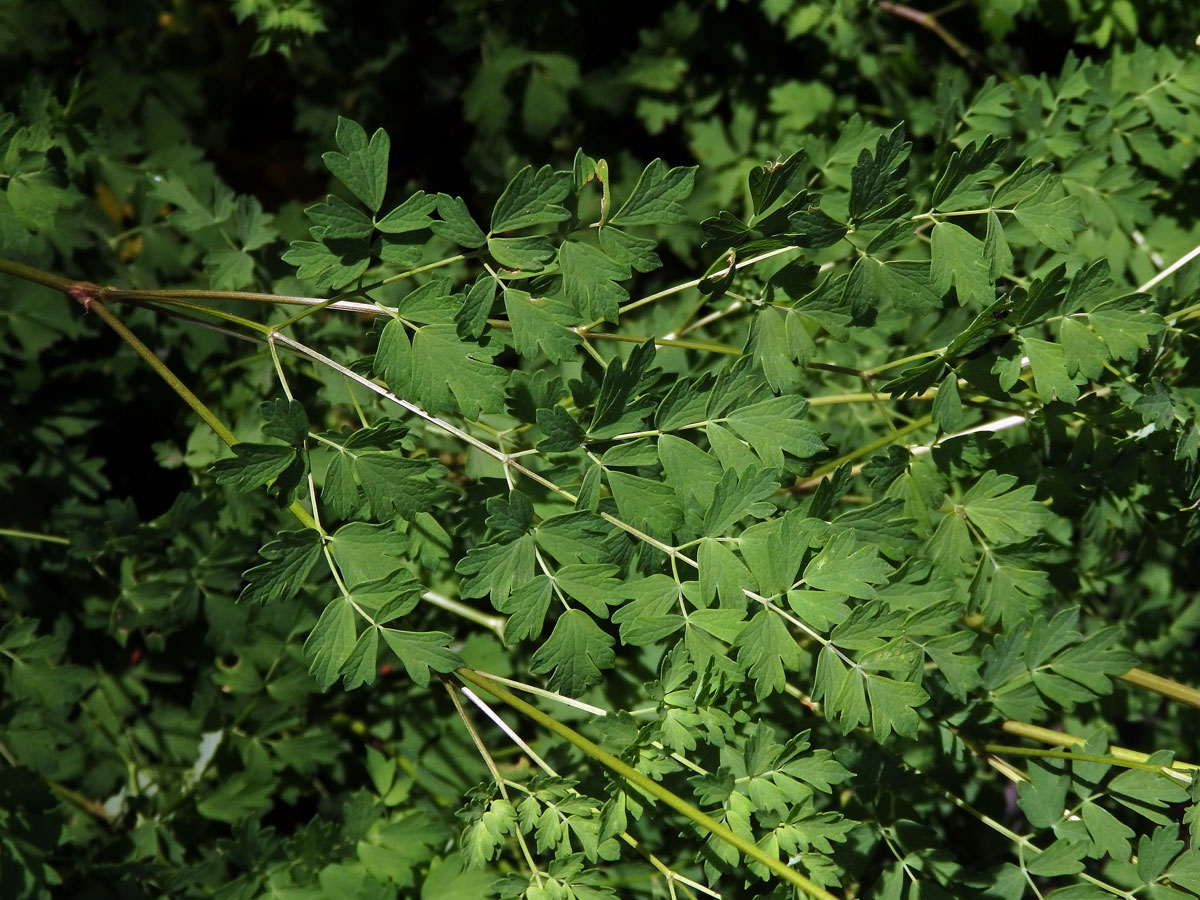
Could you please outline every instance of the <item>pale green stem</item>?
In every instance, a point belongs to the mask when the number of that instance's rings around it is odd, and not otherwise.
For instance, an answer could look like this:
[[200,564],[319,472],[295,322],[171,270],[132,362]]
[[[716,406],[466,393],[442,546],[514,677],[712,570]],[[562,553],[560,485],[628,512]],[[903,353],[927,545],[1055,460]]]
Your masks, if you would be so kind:
[[[1086,740],[1082,737],[1014,720],[1007,720],[1001,724],[1002,730],[1013,735],[1057,746],[1071,747],[1086,745]],[[1116,746],[1108,746],[1108,752],[1116,758],[1135,762],[1145,762],[1150,759],[1149,754]],[[1200,765],[1176,760],[1171,767],[1183,770],[1200,770]]]
[[61,536],[50,534],[16,529],[0,528],[0,537],[5,537],[19,539],[52,543],[66,546],[70,546],[70,539]]
[[[458,698],[453,685],[448,681],[443,681],[443,685],[449,694],[462,722],[494,780],[499,792],[503,798],[511,803],[507,790],[506,781],[501,775],[496,764],[467,715]],[[541,873],[525,840],[523,832],[517,827],[516,838],[535,883],[540,887],[542,883]]]
[[[619,309],[619,314],[623,315],[637,308],[664,298],[699,286],[706,278],[700,277],[674,286],[652,294],[626,304]],[[784,247],[735,263],[732,267],[728,266],[708,277],[718,278],[730,273],[784,253],[797,251],[798,247]],[[598,319],[580,327],[586,331],[603,323],[604,319]]]
[[995,744],[984,744],[981,749],[988,753],[1000,755],[1009,755],[1070,760],[1136,769],[1153,772],[1184,783],[1190,783],[1191,777],[1179,771],[1174,771],[1173,767],[1126,759],[1113,755],[1092,754]]
[[1152,674],[1138,668],[1134,668],[1119,677],[1126,682],[1137,685],[1159,694],[1195,707],[1200,707],[1200,690],[1182,684],[1173,680]]
[[806,490],[816,486],[822,477],[834,471],[842,465],[867,455],[902,438],[912,432],[929,425],[932,421],[932,415],[925,415],[883,437],[876,439],[818,467],[809,477],[793,486],[790,490]]
[[1137,289],[1139,293],[1148,291],[1200,255],[1200,244],[1143,284]]

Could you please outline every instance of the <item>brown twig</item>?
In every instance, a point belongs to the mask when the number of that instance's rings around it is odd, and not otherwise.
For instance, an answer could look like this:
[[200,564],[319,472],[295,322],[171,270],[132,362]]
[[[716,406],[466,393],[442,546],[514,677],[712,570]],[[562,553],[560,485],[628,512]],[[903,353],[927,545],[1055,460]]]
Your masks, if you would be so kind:
[[931,31],[973,68],[978,68],[980,63],[977,53],[954,36],[937,20],[936,16],[890,0],[879,0],[878,7],[885,11],[913,22]]

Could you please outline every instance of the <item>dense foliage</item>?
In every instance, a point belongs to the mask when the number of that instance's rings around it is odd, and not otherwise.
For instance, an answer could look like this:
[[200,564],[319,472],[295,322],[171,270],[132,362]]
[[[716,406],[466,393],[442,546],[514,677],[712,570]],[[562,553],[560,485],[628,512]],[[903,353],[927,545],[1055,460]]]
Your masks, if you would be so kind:
[[782,897],[1200,897],[1200,740],[1194,679],[1200,370],[1192,361],[1200,318],[1199,21],[1191,0],[988,0],[927,13],[893,2],[774,0],[698,4],[394,3],[351,10],[310,0],[92,4],[0,2],[0,388],[0,896],[5,898]]

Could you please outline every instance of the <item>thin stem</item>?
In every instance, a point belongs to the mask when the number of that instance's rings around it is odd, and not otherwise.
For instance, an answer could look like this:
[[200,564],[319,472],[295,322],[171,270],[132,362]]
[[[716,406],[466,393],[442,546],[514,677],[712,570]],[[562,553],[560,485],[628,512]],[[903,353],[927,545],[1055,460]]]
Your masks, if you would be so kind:
[[729,844],[746,856],[763,865],[772,872],[811,896],[820,900],[839,900],[836,896],[725,826],[577,732],[536,708],[474,670],[463,668],[455,671],[458,676],[487,692],[566,741],[640,790],[659,800],[703,829]]
[[[510,803],[505,780],[501,775],[495,762],[467,715],[459,700],[454,687],[448,680],[444,680],[443,685],[449,694],[463,724],[490,772],[501,796]],[[523,833],[518,826],[515,832],[518,843],[535,882],[540,887],[542,883],[541,873],[525,840]]]
[[889,434],[867,443],[833,460],[818,467],[809,478],[795,484],[790,490],[808,490],[816,486],[824,476],[834,471],[842,465],[867,455],[882,447],[893,443],[912,432],[929,425],[932,421],[932,415],[925,415],[905,425]]
[[980,748],[985,752],[1000,755],[1009,755],[1070,760],[1144,770],[1158,773],[1177,781],[1181,780],[1185,783],[1190,783],[1191,777],[1174,770],[1174,766],[1167,766],[1134,760],[1124,759],[1114,755],[1093,754],[996,744],[985,744]]
[[478,708],[544,772],[552,776],[557,776],[557,772],[538,754],[489,706],[470,688],[460,685],[459,690]]
[[1200,256],[1200,245],[1198,245],[1182,257],[1141,285],[1137,290],[1138,293],[1145,292],[1151,289],[1197,257]]
[[[742,355],[742,350],[732,345],[714,342],[682,340],[669,337],[656,337],[652,338],[645,336],[589,331],[587,326],[579,326],[570,329],[586,340],[594,339],[641,344],[652,339],[656,347],[669,347],[736,356]],[[511,331],[513,327],[508,320],[491,318],[487,320],[488,325],[494,328]]]
[[522,691],[546,698],[580,710],[596,716],[603,717],[608,715],[607,710],[564,695],[542,688],[490,673],[476,672],[481,676]]
[[[696,341],[668,338],[653,337],[653,341],[656,347],[668,347],[694,350],[724,355],[741,356],[742,350],[732,345],[713,342]],[[588,331],[585,336],[589,339],[595,339],[642,344],[651,339],[644,336]]]
[[[80,282],[51,273],[41,269],[11,260],[0,258],[0,273],[8,274],[58,290],[69,295],[72,289],[80,285]],[[84,283],[87,287],[98,288],[90,283]]]
[[878,5],[880,9],[918,24],[933,33],[965,61],[975,69],[980,65],[977,53],[954,36],[940,23],[934,15],[888,0],[879,0]]
[[[93,312],[124,340],[230,448],[239,441],[233,433],[176,375],[93,294],[77,299]],[[316,523],[311,514],[296,500],[288,508],[307,528],[316,528]]]
[[47,542],[67,546],[71,545],[70,539],[56,535],[38,532],[27,531],[19,529],[0,528],[0,537],[4,537],[27,540]]
[[926,351],[901,358],[901,359],[890,361],[879,366],[865,370],[861,374],[862,376],[869,378],[884,371],[912,362],[923,359],[940,356],[945,350],[945,347],[937,350]]
[[[1083,737],[1013,720],[1007,720],[1001,724],[1002,730],[1011,734],[1055,746],[1083,746],[1087,743]],[[1149,754],[1116,746],[1108,746],[1108,753],[1119,759],[1137,762],[1146,762],[1150,758]],[[1184,770],[1200,770],[1200,765],[1177,760],[1172,763],[1172,768]]]
[[90,311],[94,313],[103,321],[151,367],[175,392],[227,445],[232,446],[238,442],[237,438],[185,384],[135,335],[98,299],[91,299],[90,304]]
[[[661,299],[699,286],[707,278],[701,277],[674,286],[646,296],[626,304],[619,309],[619,314],[623,315],[635,309]],[[784,253],[796,251],[799,247],[783,247],[735,263],[720,270],[707,277],[712,278],[718,278],[730,273]],[[605,320],[599,319],[580,327],[587,330],[600,324]]]
[[[134,300],[127,301],[151,308],[160,308],[164,306],[175,307],[199,314],[211,316],[259,333],[265,335],[270,332],[271,327],[223,310],[177,298],[156,298],[158,299]],[[161,310],[168,313],[170,310]]]
[[433,605],[487,628],[497,635],[503,641],[506,618],[502,616],[492,615],[481,611],[453,599],[443,596],[432,591],[427,591],[422,594],[422,598]]

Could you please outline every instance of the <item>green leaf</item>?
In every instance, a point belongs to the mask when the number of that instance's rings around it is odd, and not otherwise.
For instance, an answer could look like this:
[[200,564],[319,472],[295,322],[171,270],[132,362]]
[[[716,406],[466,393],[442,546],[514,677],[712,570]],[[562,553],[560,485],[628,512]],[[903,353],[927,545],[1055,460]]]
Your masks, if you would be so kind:
[[618,567],[608,564],[572,564],[563,566],[554,573],[553,580],[560,590],[583,605],[595,615],[601,618],[608,618],[608,606],[619,604],[625,598],[624,582],[614,577],[619,571]]
[[679,167],[668,169],[661,159],[655,159],[645,168],[633,190],[616,214],[609,219],[610,225],[621,226],[670,224],[684,221],[688,217],[682,202],[691,194],[697,167]]
[[459,336],[464,339],[476,340],[483,335],[487,328],[487,320],[494,304],[497,287],[497,281],[490,277],[480,277],[467,291],[462,305],[455,315],[455,322]]
[[1149,337],[1159,333],[1167,326],[1161,316],[1144,308],[1145,295],[1132,295],[1106,302],[1092,308],[1088,314],[1088,324],[1106,344],[1112,357],[1116,359],[1134,360],[1149,344]]
[[530,661],[530,671],[536,674],[551,673],[548,682],[549,689],[577,697],[602,679],[602,669],[611,668],[617,660],[612,650],[613,639],[598,627],[592,618],[583,610],[571,609],[561,614],[547,642],[535,652]]
[[881,299],[895,304],[902,309],[916,313],[930,312],[941,308],[944,288],[940,290],[935,286],[930,262],[921,260],[894,260],[881,262],[865,256],[859,263],[869,275],[868,284]]
[[487,237],[471,216],[462,197],[454,197],[444,194],[437,194],[437,210],[440,220],[434,220],[431,226],[434,233],[464,248],[473,249],[480,247],[487,241]]
[[341,675],[342,667],[350,657],[356,642],[355,610],[345,598],[339,597],[327,605],[304,643],[304,654],[310,661],[309,671],[316,681],[321,690],[327,690]]
[[607,477],[619,515],[622,520],[663,540],[670,540],[674,532],[683,523],[683,515],[671,487],[661,482],[610,470]]
[[390,140],[383,129],[378,129],[368,142],[365,130],[357,122],[343,117],[339,117],[335,136],[340,152],[328,152],[321,156],[328,169],[361,201],[373,212],[378,211],[386,189],[388,157],[390,150]]
[[471,548],[465,557],[458,562],[455,570],[466,577],[460,586],[461,595],[465,598],[481,597],[490,593],[495,601],[505,600],[516,587],[528,584],[534,578],[534,543],[531,536],[524,535],[512,541],[487,544]]
[[504,303],[506,312],[512,327],[513,340],[518,353],[528,358],[536,358],[539,348],[551,362],[561,362],[575,358],[575,349],[581,342],[581,337],[570,327],[580,322],[579,317],[558,301],[542,298],[533,298],[528,293],[511,289],[504,290]]
[[595,246],[575,241],[565,241],[559,249],[558,264],[563,280],[563,298],[588,321],[602,320],[613,323],[618,321],[618,306],[629,299],[629,294],[616,283],[631,277],[630,266],[613,259]]
[[245,288],[253,284],[255,279],[254,272],[255,260],[249,254],[241,250],[232,248],[217,248],[207,253],[204,258],[204,269],[211,288],[215,290],[237,290]]
[[904,127],[900,125],[877,141],[874,154],[865,149],[861,151],[858,160],[851,173],[851,189],[849,203],[849,212],[852,219],[858,223],[867,222],[890,213],[908,200],[901,192],[906,183],[907,164],[912,145],[906,139]]
[[598,230],[599,244],[604,253],[618,262],[629,266],[635,271],[646,273],[661,267],[662,261],[654,251],[656,244],[652,239],[633,236],[614,228],[606,226]]
[[426,632],[415,632],[384,628],[382,632],[385,642],[402,663],[408,675],[417,686],[427,687],[432,673],[449,673],[464,665],[462,658],[448,648],[453,639],[450,635],[438,631]]
[[539,637],[552,600],[554,583],[548,576],[539,575],[509,593],[496,592],[495,606],[498,610],[509,615],[503,632],[507,643],[511,643],[524,639],[535,639]]
[[788,672],[794,671],[800,664],[801,657],[799,647],[780,617],[770,610],[762,609],[757,612],[740,632],[734,644],[738,651],[737,658],[739,664],[745,667],[749,675],[754,681],[756,699],[761,700],[773,693],[783,690]]
[[1065,348],[1061,345],[1021,335],[1021,347],[1029,361],[1039,399],[1045,404],[1057,400],[1073,405],[1079,397],[1079,389],[1074,380],[1068,373]]
[[846,225],[837,221],[815,206],[810,206],[789,213],[787,220],[788,231],[783,237],[794,245],[811,249],[821,249],[832,246],[842,239],[847,233],[848,229]]
[[369,248],[365,241],[332,239],[328,242],[292,241],[289,250],[282,255],[282,260],[297,267],[296,278],[305,281],[311,281],[316,289],[329,288],[338,290],[358,280],[365,272],[371,262]]
[[461,841],[463,856],[467,867],[480,867],[490,860],[506,842],[507,837],[515,832],[517,821],[517,813],[509,799],[497,798],[490,802],[477,821],[471,823],[464,829]]
[[635,646],[649,646],[661,641],[684,626],[685,620],[680,611],[681,587],[667,575],[658,574],[624,584],[623,591],[631,599],[612,615],[611,620],[620,626],[620,636],[623,643]]
[[439,463],[423,459],[406,458],[393,451],[383,452],[365,452],[354,458],[353,467],[358,481],[376,518],[385,520],[397,517],[410,520],[419,512],[431,510],[449,495],[449,486],[443,481],[446,470]]
[[418,191],[374,223],[374,228],[385,234],[397,234],[432,228],[433,221],[430,214],[439,206],[439,196],[429,195],[422,191]]
[[531,165],[521,169],[508,184],[495,204],[491,220],[491,233],[495,234],[543,224],[554,224],[570,217],[570,212],[560,204],[571,190],[571,173],[566,171],[555,171],[548,165],[536,170]]
[[632,405],[632,401],[642,384],[654,370],[652,366],[656,353],[653,341],[649,340],[635,347],[623,364],[618,358],[610,362],[604,372],[595,402],[595,408],[588,432],[592,438],[603,438],[615,433],[613,427],[622,427]]
[[536,416],[538,426],[546,436],[537,445],[537,449],[542,452],[569,452],[582,446],[585,436],[584,430],[565,408],[556,405],[546,409],[538,409]]
[[706,509],[702,528],[704,535],[717,536],[725,534],[729,528],[749,514],[763,519],[775,511],[775,505],[769,501],[780,487],[776,470],[747,468],[739,472],[732,469],[726,469],[714,489],[711,502],[704,505]]
[[242,442],[231,447],[236,458],[219,460],[213,464],[210,470],[218,484],[232,484],[240,492],[249,492],[269,484],[295,461],[297,454],[293,447]]
[[929,695],[918,685],[910,682],[894,680],[885,676],[872,674],[865,681],[870,704],[872,729],[877,741],[884,742],[891,730],[903,737],[916,738],[920,719],[914,710],[929,700]]
[[824,536],[826,527],[823,521],[805,516],[798,508],[783,516],[769,519],[742,532],[738,544],[742,556],[758,584],[759,592],[767,596],[780,596],[793,587],[804,553]]
[[554,246],[545,236],[534,236],[503,238],[488,238],[487,243],[488,251],[499,264],[515,273],[530,274],[543,271],[549,266],[555,255]]
[[335,196],[328,196],[324,202],[308,207],[304,212],[313,225],[309,230],[314,238],[323,241],[327,239],[364,239],[370,237],[375,227],[371,219],[358,208]]
[[942,221],[935,225],[931,237],[931,277],[934,289],[943,294],[953,286],[961,306],[969,302],[986,306],[994,302],[995,296],[989,261],[983,242],[956,224]]
[[1154,882],[1165,870],[1170,863],[1184,848],[1184,843],[1177,839],[1178,827],[1173,825],[1159,827],[1150,835],[1143,834],[1138,841],[1136,870],[1139,878],[1146,883]]
[[1082,860],[1088,849],[1088,841],[1062,839],[1056,841],[1036,856],[1027,861],[1026,868],[1031,874],[1043,877],[1073,875],[1083,871],[1084,867]]
[[958,378],[957,373],[951,371],[941,383],[937,389],[932,408],[932,415],[940,430],[944,433],[951,433],[958,430],[965,420],[964,412],[958,389]]
[[800,459],[807,459],[823,451],[825,445],[815,427],[801,420],[808,410],[808,403],[792,395],[775,398],[738,409],[727,416],[728,423],[738,435],[748,442],[766,465],[782,469],[784,452]]
[[980,143],[972,142],[952,154],[934,189],[932,200],[934,208],[944,211],[953,211],[984,206],[991,191],[982,182],[999,174],[1001,170],[996,161],[1007,146],[1007,141],[989,135]]
[[1069,252],[1075,232],[1083,226],[1078,198],[1067,196],[1055,179],[1048,179],[1033,196],[1018,203],[1014,209],[1014,217],[1039,241],[1047,247],[1058,252]]
[[259,410],[264,420],[263,431],[266,435],[277,438],[295,447],[302,447],[308,436],[309,426],[308,416],[302,404],[294,399],[275,398],[260,405]]
[[1017,482],[1016,476],[999,474],[989,469],[963,497],[960,505],[964,514],[982,533],[990,545],[998,546],[1028,539],[1040,533],[1055,517],[1043,504],[1033,500],[1035,489],[1033,485],[1024,485],[1014,488]]
[[698,555],[700,594],[703,603],[709,604],[716,595],[721,606],[738,610],[744,609],[746,601],[744,590],[756,587],[755,580],[746,567],[726,544],[712,539],[706,539],[701,542]]
[[300,531],[284,532],[276,539],[263,546],[258,553],[268,561],[242,573],[247,583],[238,598],[239,602],[263,603],[288,601],[298,593],[312,569],[321,556],[321,535],[313,529],[305,529]]
[[389,339],[381,339],[375,363],[377,370],[384,372],[389,386],[396,392],[434,412],[455,409],[468,418],[478,418],[480,412],[499,413],[504,407],[507,371],[490,363],[500,348],[493,345],[461,341],[453,325],[426,325],[414,331],[411,346],[402,324],[392,320],[385,328]]
[[885,583],[892,568],[879,557],[874,547],[865,545],[859,546],[851,533],[843,532],[834,536],[808,564],[804,569],[803,580],[809,587],[859,598],[869,599],[875,596],[876,592],[872,585]]
[[749,187],[753,213],[758,216],[768,209],[786,192],[793,187],[793,182],[801,171],[806,161],[806,153],[802,150],[798,150],[780,163],[773,163],[752,169],[749,175]]

